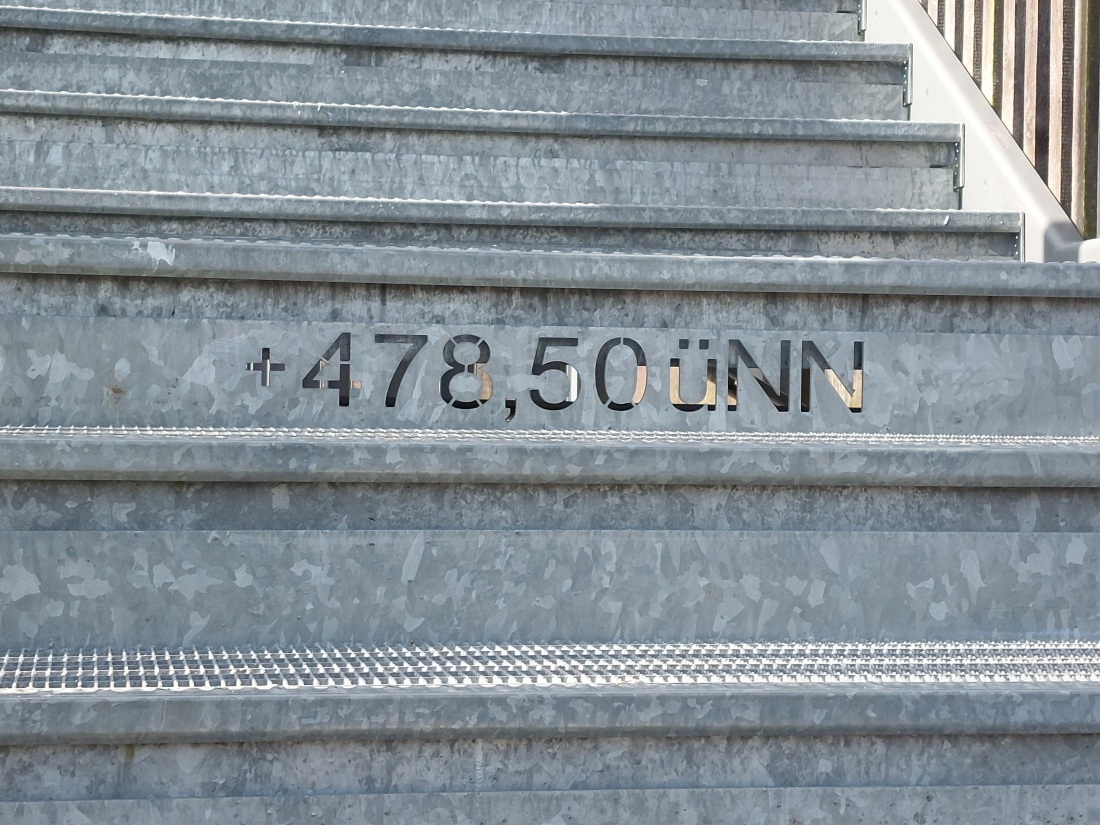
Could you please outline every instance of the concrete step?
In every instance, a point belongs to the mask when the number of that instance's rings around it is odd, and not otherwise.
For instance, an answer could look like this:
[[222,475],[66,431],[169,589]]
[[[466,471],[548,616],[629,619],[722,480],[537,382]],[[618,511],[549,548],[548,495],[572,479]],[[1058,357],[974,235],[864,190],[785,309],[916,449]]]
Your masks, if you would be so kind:
[[41,258],[35,236],[57,238],[58,233],[82,236],[84,246],[98,245],[101,236],[130,237],[142,250],[153,244],[148,260],[155,264],[161,244],[217,238],[305,245],[331,243],[332,252],[360,245],[403,248],[399,253],[415,264],[415,256],[441,247],[481,254],[507,251],[576,252],[722,256],[770,255],[1015,261],[1020,258],[1021,216],[1017,213],[980,213],[955,210],[881,210],[727,208],[501,204],[176,194],[90,190],[47,190],[0,186],[0,226],[27,247],[19,254],[29,262]]
[[708,41],[518,35],[410,29],[373,29],[356,45],[339,46],[330,32],[311,44],[195,40],[145,39],[107,34],[45,33],[0,28],[0,88],[28,91],[137,95],[163,97],[520,111],[810,118],[905,119],[909,50],[905,47],[856,43],[817,43],[782,41]]
[[[351,642],[372,645],[610,644],[656,640],[684,642],[835,642],[1065,638],[1100,639],[1100,598],[1094,585],[1100,566],[1100,541],[1094,531],[1027,534],[1015,532],[780,530],[525,530],[479,529],[267,530],[242,528],[233,530],[41,530],[4,532],[0,650],[163,647],[273,647]],[[802,673],[792,657],[792,679]]]
[[336,198],[516,204],[586,204],[671,206],[949,209],[957,207],[961,137],[957,127],[830,123],[807,125],[802,131],[815,136],[795,137],[787,124],[729,124],[728,137],[606,136],[593,129],[567,136],[503,132],[491,114],[482,118],[475,131],[455,132],[377,128],[339,130],[263,125],[197,124],[0,114],[0,178],[12,187],[140,192],[189,192],[288,198]]
[[260,0],[227,3],[223,0],[193,0],[171,3],[142,0],[112,0],[108,2],[57,2],[53,0],[30,0],[0,8],[0,17],[7,25],[64,26],[80,19],[93,21],[106,16],[153,15],[170,18],[202,18],[211,29],[232,21],[313,24],[338,27],[405,26],[466,30],[691,38],[823,40],[856,40],[859,24],[857,3],[846,0],[745,0],[736,3],[667,1],[634,3],[578,1],[570,2],[517,2],[513,0],[435,0],[416,2],[336,2],[325,0],[305,6],[295,2]]

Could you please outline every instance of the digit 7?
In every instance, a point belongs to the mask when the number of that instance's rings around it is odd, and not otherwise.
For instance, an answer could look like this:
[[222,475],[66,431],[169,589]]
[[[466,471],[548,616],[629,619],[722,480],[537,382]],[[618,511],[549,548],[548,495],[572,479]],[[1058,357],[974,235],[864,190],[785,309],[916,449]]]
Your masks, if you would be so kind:
[[396,406],[397,396],[402,382],[412,362],[427,343],[429,336],[422,334],[375,334],[375,343],[389,343],[406,344],[410,347],[405,353],[395,370],[388,385],[385,406],[390,409]]

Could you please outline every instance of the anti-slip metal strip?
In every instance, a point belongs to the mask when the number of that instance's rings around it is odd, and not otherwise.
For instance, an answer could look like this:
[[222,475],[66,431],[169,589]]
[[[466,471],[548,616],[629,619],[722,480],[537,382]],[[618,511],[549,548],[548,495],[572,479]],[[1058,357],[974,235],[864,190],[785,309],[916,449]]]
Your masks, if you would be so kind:
[[1053,642],[771,643],[491,645],[424,647],[309,646],[286,648],[229,649],[220,648],[41,651],[9,652],[0,657],[0,694],[160,691],[417,687],[421,688],[614,687],[741,685],[934,685],[1017,684],[1035,686],[1100,681],[1100,642]]

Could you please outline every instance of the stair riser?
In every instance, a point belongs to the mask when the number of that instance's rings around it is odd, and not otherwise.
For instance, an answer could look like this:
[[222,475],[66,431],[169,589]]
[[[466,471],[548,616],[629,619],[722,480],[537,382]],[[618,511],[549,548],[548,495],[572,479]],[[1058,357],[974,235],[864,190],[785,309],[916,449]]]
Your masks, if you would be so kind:
[[417,485],[247,482],[231,484],[161,484],[104,482],[0,482],[0,529],[13,534],[40,530],[109,532],[202,531],[217,533],[259,531],[311,532],[330,529],[407,531],[460,529],[496,531],[679,531],[685,533],[717,531],[808,533],[825,529],[843,533],[977,533],[990,529],[999,534],[1093,533],[1098,494],[1090,489],[1055,489],[851,487],[758,486],[734,484],[687,486],[551,484],[481,485],[467,481],[454,484],[427,481]]
[[0,123],[9,138],[0,149],[0,176],[11,186],[110,190],[373,198],[520,203],[601,203],[700,206],[955,208],[958,204],[951,144],[848,144],[836,142],[736,141],[689,141],[642,139],[593,139],[388,132],[318,134],[315,130],[149,125],[6,117]]
[[[327,240],[415,247],[450,246],[486,246],[502,249],[583,250],[702,254],[890,257],[911,260],[974,260],[1013,261],[1019,258],[1017,224],[957,229],[950,226],[909,228],[898,226],[830,229],[804,225],[769,228],[731,224],[692,228],[627,226],[621,221],[603,222],[598,217],[544,218],[536,223],[522,216],[495,218],[503,226],[494,226],[475,210],[466,210],[470,217],[407,214],[414,210],[334,210],[311,219],[302,217],[324,211],[312,205],[300,207],[289,220],[274,220],[231,217],[227,211],[166,205],[155,210],[155,216],[134,216],[130,197],[80,198],[52,207],[47,204],[0,208],[0,226],[5,232],[132,235],[143,237],[283,238],[304,241]],[[71,201],[88,203],[74,213]]]
[[[679,296],[675,306],[663,306],[670,296],[650,295],[622,314],[620,294],[530,293],[519,303],[509,289],[465,294],[449,290],[342,287],[342,297],[301,289],[293,315],[276,308],[290,299],[285,286],[242,283],[232,298],[215,284],[190,282],[191,309],[168,296],[178,286],[164,280],[143,298],[134,299],[124,285],[89,281],[86,309],[66,296],[71,284],[57,280],[27,305],[22,287],[34,280],[8,276],[5,290],[23,320],[11,323],[4,341],[0,425],[56,426],[416,428],[439,430],[519,431],[829,432],[895,435],[1085,436],[1098,435],[1091,382],[1100,351],[1094,302],[1046,302],[1006,299],[979,310],[977,299],[874,298],[880,312],[871,319],[861,296]],[[266,321],[232,321],[238,306],[269,307],[277,317]],[[546,347],[540,363],[563,361],[566,365],[535,374],[539,339],[567,339]],[[751,356],[778,397],[770,400],[744,357]],[[171,248],[153,243],[147,251],[170,266]],[[787,382],[781,377],[783,347],[789,351]],[[834,370],[842,386],[829,386],[824,367]],[[396,371],[408,352],[412,357],[400,381]],[[633,345],[646,361],[640,377]],[[335,383],[329,387],[306,386],[319,379]],[[346,320],[320,322],[336,312]],[[321,358],[330,365],[311,375]],[[423,339],[378,340],[393,335]]]
[[215,98],[561,112],[566,111],[715,116],[903,119],[904,63],[826,63],[792,60],[731,60],[534,56],[407,50],[247,46],[243,44],[154,42],[60,35],[38,36],[15,32],[0,39],[0,46],[14,53],[0,70],[0,82],[6,88]]
[[935,794],[940,788],[1000,779],[1003,784],[1100,783],[1100,773],[1092,756],[1098,738],[1087,736],[978,737],[665,737],[541,740],[465,739],[449,742],[318,742],[258,745],[14,748],[0,750],[0,800],[142,799],[169,781],[178,795],[198,797],[378,793],[553,791],[599,790],[620,787],[671,787],[688,784],[765,789],[784,786],[884,786],[915,781],[924,792]]
[[[290,20],[351,25],[413,26],[501,31],[531,31],[545,33],[623,35],[627,36],[815,40],[856,40],[857,21],[855,13],[833,13],[837,3],[779,3],[757,2],[726,6],[716,3],[566,3],[562,2],[520,3],[509,0],[486,2],[431,0],[414,3],[344,3],[324,2],[304,8],[299,4],[284,2],[256,2],[227,4],[223,2],[159,3],[138,1],[97,4],[96,9],[102,12],[152,13],[271,20]],[[57,6],[53,3],[26,3],[30,6]]]
[[0,593],[7,594],[0,612],[0,648],[8,650],[81,647],[293,645],[307,643],[423,644],[536,642],[866,640],[898,640],[1100,636],[1100,599],[1094,587],[1100,567],[1100,543],[1095,534],[932,533],[577,531],[482,531],[196,532],[43,532],[6,534],[0,560]]
[[395,795],[297,798],[171,799],[151,801],[17,803],[0,809],[0,815],[27,825],[45,825],[87,817],[94,821],[147,822],[155,818],[163,822],[194,822],[210,818],[251,822],[307,821],[311,818],[346,821],[386,821],[392,825],[419,824],[425,822],[550,821],[554,819],[617,824],[626,818],[639,823],[690,823],[731,818],[747,820],[763,811],[781,811],[785,817],[813,810],[821,823],[865,822],[885,825],[899,821],[957,821],[958,811],[968,811],[970,822],[998,824],[1043,821],[1090,821],[1100,817],[1098,786],[1008,786],[944,788],[873,788],[629,790],[602,792],[430,795]]

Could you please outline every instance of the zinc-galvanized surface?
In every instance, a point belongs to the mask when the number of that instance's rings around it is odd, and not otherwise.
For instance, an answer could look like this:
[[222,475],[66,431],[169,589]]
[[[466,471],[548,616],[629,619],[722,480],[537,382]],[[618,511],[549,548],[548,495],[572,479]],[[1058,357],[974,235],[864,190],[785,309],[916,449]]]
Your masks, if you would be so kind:
[[[763,0],[733,4],[666,2],[617,3],[483,1],[430,0],[411,3],[342,3],[324,2],[309,4],[264,1],[243,3],[207,2],[170,3],[126,2],[83,4],[85,10],[146,15],[151,14],[264,22],[291,21],[339,26],[410,26],[481,31],[511,31],[549,34],[809,40],[857,40],[858,18],[851,3],[774,2]],[[21,3],[22,11],[39,7],[57,10],[66,4],[46,1]],[[81,4],[72,2],[70,9],[79,9]]]
[[892,47],[741,41],[701,41],[733,45],[712,54],[626,48],[617,56],[597,48],[572,52],[549,48],[543,55],[523,51],[527,46],[508,46],[501,52],[453,51],[444,43],[343,47],[227,41],[143,40],[114,36],[49,33],[43,45],[41,35],[0,30],[0,46],[5,56],[0,76],[3,87],[31,91],[61,91],[262,101],[433,107],[487,110],[668,115],[883,119],[903,120],[907,52]]
[[644,204],[652,206],[785,207],[950,209],[958,206],[955,167],[959,141],[893,141],[854,131],[849,140],[717,139],[528,135],[495,131],[492,116],[484,117],[484,131],[464,133],[375,129],[333,132],[270,125],[178,124],[12,115],[0,115],[0,177],[11,187],[140,192],[190,192],[228,195],[525,204]]

